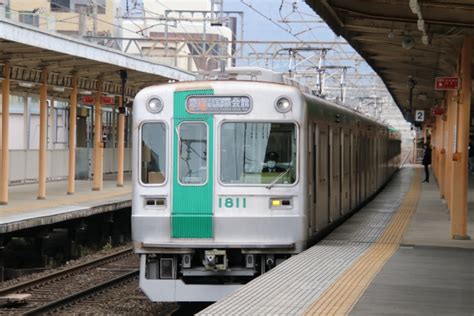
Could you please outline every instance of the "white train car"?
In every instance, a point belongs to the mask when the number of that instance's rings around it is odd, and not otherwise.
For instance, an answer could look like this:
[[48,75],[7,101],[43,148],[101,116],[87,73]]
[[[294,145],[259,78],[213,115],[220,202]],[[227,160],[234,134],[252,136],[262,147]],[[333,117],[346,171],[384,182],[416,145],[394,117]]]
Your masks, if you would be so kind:
[[[284,84],[281,76],[264,70],[229,70],[230,80],[186,82],[154,86],[141,90],[134,100],[133,145],[133,189],[132,230],[135,250],[140,256],[140,287],[152,301],[215,301],[288,258],[306,249],[363,204],[386,182],[399,167],[400,141],[398,133],[359,113],[308,94],[293,85]],[[234,75],[249,80],[232,80]]]

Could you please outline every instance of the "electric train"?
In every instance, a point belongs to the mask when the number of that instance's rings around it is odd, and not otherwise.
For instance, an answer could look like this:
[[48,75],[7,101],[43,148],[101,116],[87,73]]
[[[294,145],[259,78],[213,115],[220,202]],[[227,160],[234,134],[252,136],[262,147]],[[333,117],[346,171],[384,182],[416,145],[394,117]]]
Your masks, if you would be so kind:
[[227,70],[226,79],[173,83],[148,87],[137,93],[133,107],[133,184],[132,231],[135,252],[140,255],[140,287],[151,300],[165,302],[215,301],[308,247],[356,210],[376,193],[400,166],[400,136],[398,132],[351,109],[326,101],[311,94],[309,90],[273,72],[251,68]]

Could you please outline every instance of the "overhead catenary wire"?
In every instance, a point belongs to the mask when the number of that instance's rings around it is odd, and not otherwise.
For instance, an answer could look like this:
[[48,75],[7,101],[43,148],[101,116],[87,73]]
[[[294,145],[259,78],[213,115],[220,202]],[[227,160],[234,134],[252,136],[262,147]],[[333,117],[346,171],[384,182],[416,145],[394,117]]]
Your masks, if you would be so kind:
[[240,0],[240,2],[270,22],[279,28],[283,30],[298,40],[298,41],[302,42],[305,41],[298,36],[294,34],[285,28],[277,22],[272,19],[272,18],[267,16],[260,11],[255,8],[250,4],[246,2],[244,1],[246,0]]

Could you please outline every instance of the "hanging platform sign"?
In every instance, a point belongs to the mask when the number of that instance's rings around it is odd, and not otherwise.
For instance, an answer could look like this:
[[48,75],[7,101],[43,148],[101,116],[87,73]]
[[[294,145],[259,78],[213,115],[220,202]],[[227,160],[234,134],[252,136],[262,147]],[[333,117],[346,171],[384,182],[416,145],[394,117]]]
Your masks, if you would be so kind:
[[95,102],[95,97],[93,96],[82,96],[80,102],[81,104],[88,105],[93,105]]
[[[102,105],[114,105],[115,103],[115,97],[113,96],[102,96],[100,100]],[[81,99],[80,103],[86,105],[94,105],[95,103],[95,96],[82,96]]]
[[415,121],[418,122],[424,122],[425,120],[425,111],[423,110],[416,110],[415,115]]
[[459,77],[435,77],[435,90],[455,90],[459,89]]
[[445,114],[445,109],[440,107],[435,107],[431,108],[431,115],[434,116],[441,116]]
[[101,99],[101,104],[106,105],[115,105],[115,97],[113,96],[102,96]]

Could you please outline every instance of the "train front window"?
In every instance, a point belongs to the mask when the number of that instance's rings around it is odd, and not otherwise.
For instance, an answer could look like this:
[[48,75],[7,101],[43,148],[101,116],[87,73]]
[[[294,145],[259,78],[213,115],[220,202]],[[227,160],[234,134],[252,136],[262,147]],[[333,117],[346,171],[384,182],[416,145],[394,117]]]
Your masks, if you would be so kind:
[[239,122],[222,123],[221,129],[220,178],[223,184],[293,184],[296,180],[296,154],[297,150],[296,127],[295,123],[261,123]]
[[153,122],[149,122],[142,125],[141,149],[141,181],[145,184],[160,184],[165,182],[166,172],[166,127],[164,123]]
[[194,185],[199,185],[204,184],[207,180],[207,124],[196,122],[186,122],[179,125],[179,181],[181,184]]

